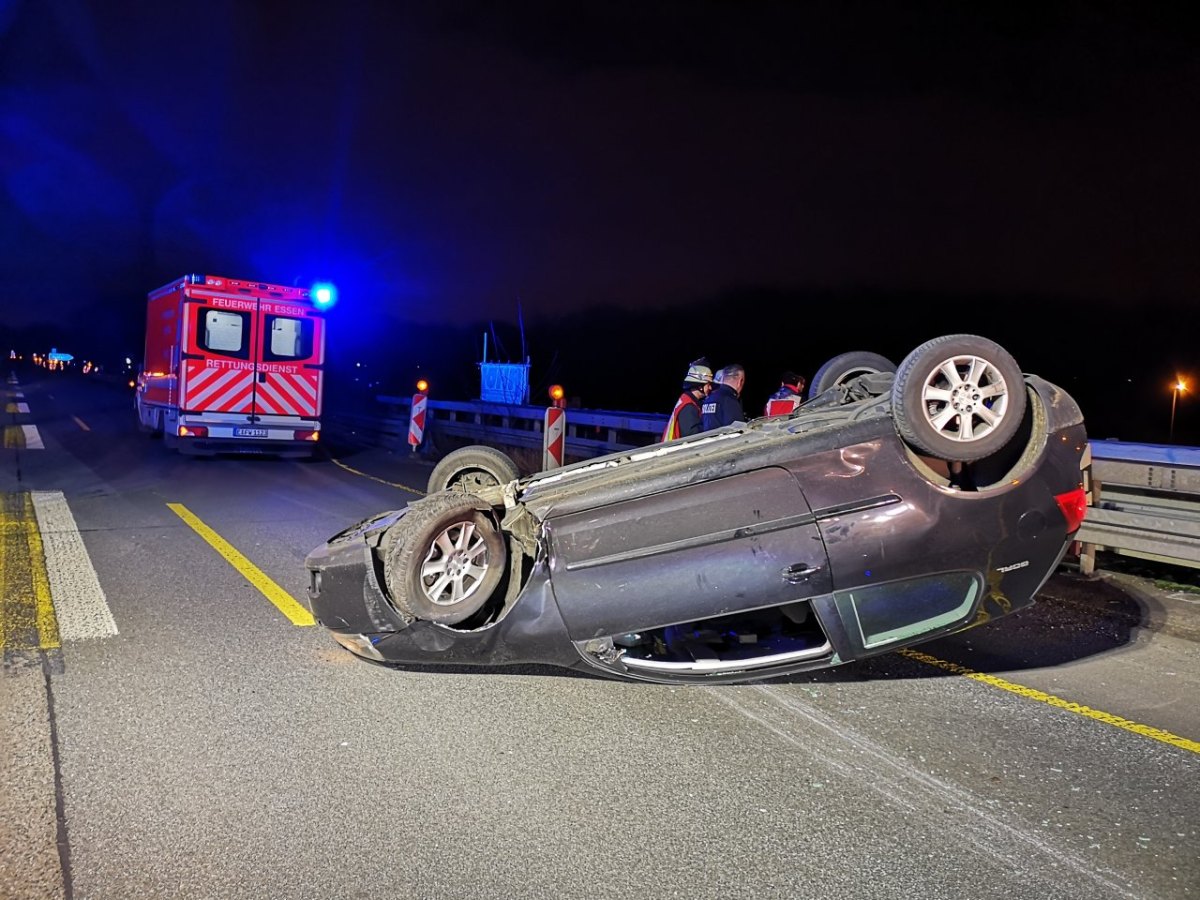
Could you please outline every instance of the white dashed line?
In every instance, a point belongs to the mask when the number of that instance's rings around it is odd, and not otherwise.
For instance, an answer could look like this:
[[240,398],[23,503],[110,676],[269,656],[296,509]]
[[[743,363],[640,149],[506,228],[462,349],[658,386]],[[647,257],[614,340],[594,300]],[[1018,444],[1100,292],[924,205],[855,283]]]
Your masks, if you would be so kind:
[[32,425],[21,425],[26,449],[45,449],[44,445],[36,426]]
[[38,521],[54,608],[62,641],[107,637],[118,634],[118,630],[70,509],[61,491],[36,491],[31,495]]

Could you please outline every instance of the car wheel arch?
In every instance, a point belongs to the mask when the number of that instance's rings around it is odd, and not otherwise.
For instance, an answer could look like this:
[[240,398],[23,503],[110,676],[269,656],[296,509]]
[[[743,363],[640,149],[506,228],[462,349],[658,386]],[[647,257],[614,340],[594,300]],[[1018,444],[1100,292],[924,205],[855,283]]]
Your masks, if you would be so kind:
[[434,494],[412,504],[403,518],[397,523],[395,535],[387,550],[384,566],[385,583],[391,601],[402,616],[448,625],[460,624],[492,601],[507,572],[509,563],[508,543],[489,505],[479,498],[462,491],[449,490]]

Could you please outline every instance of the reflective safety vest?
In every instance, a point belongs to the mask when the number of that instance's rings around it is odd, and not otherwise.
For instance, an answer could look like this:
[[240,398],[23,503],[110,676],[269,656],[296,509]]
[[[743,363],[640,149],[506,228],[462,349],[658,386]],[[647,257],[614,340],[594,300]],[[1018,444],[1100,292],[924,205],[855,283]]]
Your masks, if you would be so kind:
[[795,410],[802,402],[802,397],[796,395],[786,398],[771,398],[766,405],[765,412],[765,416],[776,416],[789,414]]
[[786,386],[780,386],[769,398],[763,414],[769,417],[789,414],[801,405],[803,401],[802,395]]
[[662,441],[669,441],[684,436],[681,431],[679,421],[680,415],[689,405],[695,408],[696,420],[699,424],[700,406],[690,392],[685,392],[680,397],[670,415],[669,419],[662,436]]

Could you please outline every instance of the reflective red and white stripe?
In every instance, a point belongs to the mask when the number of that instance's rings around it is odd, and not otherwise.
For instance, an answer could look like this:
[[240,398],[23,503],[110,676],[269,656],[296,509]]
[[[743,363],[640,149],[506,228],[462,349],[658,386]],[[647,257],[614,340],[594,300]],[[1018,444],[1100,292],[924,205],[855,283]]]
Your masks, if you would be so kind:
[[187,376],[181,405],[185,411],[250,412],[253,400],[254,378],[253,370],[207,368],[203,361],[188,361],[186,369]]
[[321,373],[309,371],[300,373],[266,373],[264,380],[258,383],[257,411],[266,414],[289,415],[316,417],[319,413],[320,381]]

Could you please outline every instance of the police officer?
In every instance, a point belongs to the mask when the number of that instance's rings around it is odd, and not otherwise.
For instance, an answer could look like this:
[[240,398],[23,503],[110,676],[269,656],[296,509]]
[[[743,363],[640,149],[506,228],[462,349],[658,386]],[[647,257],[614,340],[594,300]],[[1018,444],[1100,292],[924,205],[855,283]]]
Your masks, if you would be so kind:
[[715,377],[715,386],[712,392],[702,406],[702,430],[706,431],[728,425],[734,422],[747,421],[739,399],[745,382],[745,369],[739,364],[731,364],[720,370]]
[[705,359],[701,358],[690,364],[682,386],[682,393],[672,411],[662,437],[663,442],[698,433],[701,433],[701,419],[700,402],[712,391],[713,374]]
[[782,374],[780,387],[771,395],[765,407],[764,414],[768,416],[788,414],[796,409],[803,401],[803,393],[806,383],[804,377],[790,371],[786,371]]

